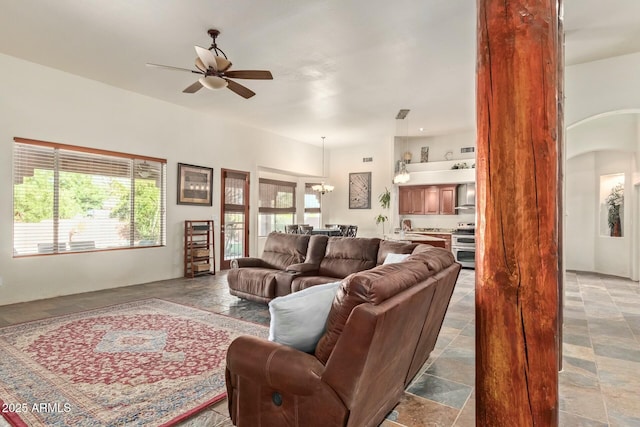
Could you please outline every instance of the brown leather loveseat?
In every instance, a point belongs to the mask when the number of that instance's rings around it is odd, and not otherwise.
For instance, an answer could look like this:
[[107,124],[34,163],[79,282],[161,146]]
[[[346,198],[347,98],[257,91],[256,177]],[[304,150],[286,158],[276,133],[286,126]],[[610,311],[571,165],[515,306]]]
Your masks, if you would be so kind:
[[403,391],[422,367],[434,347],[460,270],[451,253],[441,248],[428,247],[399,263],[383,265],[350,275],[341,281],[329,312],[325,330],[313,353],[306,353],[287,346],[255,337],[243,336],[234,340],[228,349],[226,375],[229,410],[232,422],[238,427],[259,426],[297,426],[301,427],[326,426],[378,426],[401,399]]
[[315,285],[332,282],[344,278],[353,273],[370,269],[382,264],[389,253],[402,254],[411,254],[418,245],[411,243],[402,243],[370,238],[332,237],[321,235],[300,235],[280,233],[271,233],[268,237],[261,258],[240,258],[232,261],[232,267],[227,276],[230,294],[259,302],[267,303],[274,298],[292,293]]

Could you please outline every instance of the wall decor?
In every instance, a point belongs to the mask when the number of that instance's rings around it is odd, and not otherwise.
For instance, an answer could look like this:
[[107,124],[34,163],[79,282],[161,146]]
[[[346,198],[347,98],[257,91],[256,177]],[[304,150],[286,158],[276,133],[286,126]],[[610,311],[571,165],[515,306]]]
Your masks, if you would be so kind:
[[213,168],[178,163],[178,183],[177,204],[212,206],[212,200]]
[[359,172],[357,173],[349,173],[349,209],[371,209],[371,172]]
[[423,163],[428,162],[429,154],[429,147],[427,146],[421,148],[421,163]]

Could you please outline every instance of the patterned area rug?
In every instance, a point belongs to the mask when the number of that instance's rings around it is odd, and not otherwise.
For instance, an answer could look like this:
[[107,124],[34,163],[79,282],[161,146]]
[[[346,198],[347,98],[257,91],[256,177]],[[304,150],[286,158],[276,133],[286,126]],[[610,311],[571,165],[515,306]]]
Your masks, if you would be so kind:
[[157,299],[148,299],[85,312],[0,328],[0,401],[2,413],[13,426],[170,426],[226,397],[224,375],[226,351],[231,341],[240,334],[267,337],[268,329],[263,326]]

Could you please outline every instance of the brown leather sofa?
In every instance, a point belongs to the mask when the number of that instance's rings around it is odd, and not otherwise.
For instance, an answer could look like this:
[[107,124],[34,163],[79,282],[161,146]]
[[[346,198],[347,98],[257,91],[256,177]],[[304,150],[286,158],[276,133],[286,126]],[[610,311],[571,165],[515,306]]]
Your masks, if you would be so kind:
[[388,253],[411,254],[418,245],[414,243],[403,243],[370,238],[331,237],[323,235],[301,235],[278,233],[271,233],[268,237],[261,258],[240,258],[232,261],[231,268],[227,276],[230,294],[259,302],[268,303],[271,299],[304,289],[308,287],[342,279],[353,273],[370,269],[383,263]]
[[290,347],[256,337],[242,336],[233,341],[228,350],[226,373],[229,412],[233,423],[238,427],[257,426],[324,426],[378,426],[401,399],[402,393],[426,361],[434,347],[460,270],[451,253],[441,248],[428,247],[399,263],[383,265],[353,274],[342,280],[328,316],[326,329],[313,354],[305,353]]

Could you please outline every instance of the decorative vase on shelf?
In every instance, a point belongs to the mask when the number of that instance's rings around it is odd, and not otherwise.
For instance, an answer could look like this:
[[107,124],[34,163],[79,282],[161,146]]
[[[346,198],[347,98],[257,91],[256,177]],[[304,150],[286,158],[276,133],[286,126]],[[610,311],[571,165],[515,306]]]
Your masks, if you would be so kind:
[[610,236],[613,237],[621,237],[621,221],[619,215],[616,220],[615,220],[610,228]]
[[412,155],[413,154],[409,151],[407,151],[403,154],[403,158],[406,165],[407,164],[411,163]]

